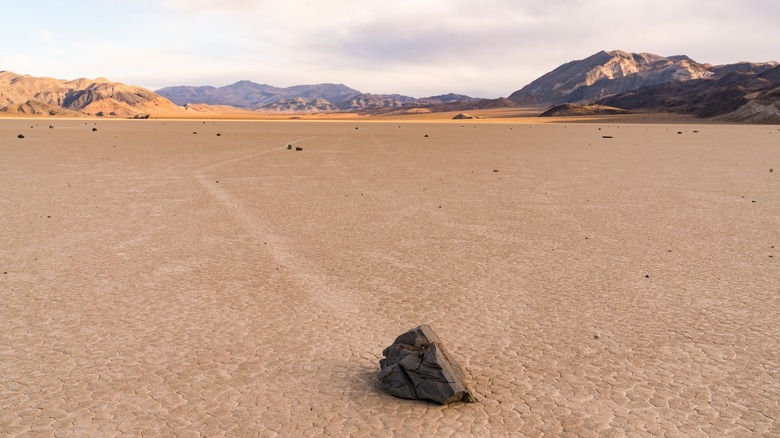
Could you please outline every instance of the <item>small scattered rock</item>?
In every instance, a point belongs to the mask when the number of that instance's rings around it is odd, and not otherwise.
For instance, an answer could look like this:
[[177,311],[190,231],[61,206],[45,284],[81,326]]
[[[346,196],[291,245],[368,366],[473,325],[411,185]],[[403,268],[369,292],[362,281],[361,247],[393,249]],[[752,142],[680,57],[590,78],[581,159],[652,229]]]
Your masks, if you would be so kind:
[[297,151],[301,151],[304,149],[301,147],[296,147],[295,150]]
[[430,136],[427,134],[425,134],[424,137],[427,138]]
[[18,134],[17,138],[22,139],[23,139],[26,137],[22,134]]
[[612,139],[613,137],[614,136],[605,135],[601,137],[607,139]]
[[221,136],[221,133],[217,133],[216,136]]
[[447,404],[460,401],[465,402],[475,402],[474,398],[463,382],[463,371],[451,358],[438,337],[430,326],[423,324],[397,337],[393,344],[383,350],[384,359],[380,360],[381,371],[378,376],[383,388],[391,394],[397,397],[411,399],[428,400],[442,404]]
[[287,149],[290,150],[292,149],[292,145],[290,144],[288,144]]
[[49,125],[49,129],[53,129],[55,127],[53,125]]
[[646,273],[645,278],[649,278],[651,277],[647,274]]
[[97,131],[97,128],[94,128],[93,126],[92,130],[93,132]]
[[499,170],[497,169],[493,169],[493,172],[499,172]]

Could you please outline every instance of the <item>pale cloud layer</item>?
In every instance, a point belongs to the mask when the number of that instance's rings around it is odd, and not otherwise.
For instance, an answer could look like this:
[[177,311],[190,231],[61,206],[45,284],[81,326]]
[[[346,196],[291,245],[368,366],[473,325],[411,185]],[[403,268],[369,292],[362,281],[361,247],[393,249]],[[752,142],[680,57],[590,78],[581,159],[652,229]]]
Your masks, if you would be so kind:
[[600,50],[622,50],[670,55],[685,54],[703,63],[780,60],[780,2],[766,0],[748,1],[668,1],[592,0],[588,1],[428,0],[393,0],[272,1],[240,0],[137,0],[133,2],[32,0],[4,6],[7,37],[0,47],[0,70],[63,78],[101,76],[154,89],[171,85],[225,85],[242,79],[282,86],[304,83],[340,82],[369,93],[398,93],[421,96],[452,92],[488,97],[505,96],[562,63],[588,56]]

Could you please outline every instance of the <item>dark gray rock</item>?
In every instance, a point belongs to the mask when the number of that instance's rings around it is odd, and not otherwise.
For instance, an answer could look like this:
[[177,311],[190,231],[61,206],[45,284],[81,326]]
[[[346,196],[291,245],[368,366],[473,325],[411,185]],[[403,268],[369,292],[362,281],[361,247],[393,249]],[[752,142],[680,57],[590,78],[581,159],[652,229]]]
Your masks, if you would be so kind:
[[384,389],[393,395],[402,398],[428,400],[443,404],[447,404],[458,401],[475,402],[473,397],[463,381],[463,371],[452,359],[431,327],[424,324],[401,335],[388,347],[383,352],[384,359],[380,360],[381,371],[378,376]]
[[460,113],[453,117],[453,120],[472,119],[476,118],[475,117],[471,115],[463,113]]

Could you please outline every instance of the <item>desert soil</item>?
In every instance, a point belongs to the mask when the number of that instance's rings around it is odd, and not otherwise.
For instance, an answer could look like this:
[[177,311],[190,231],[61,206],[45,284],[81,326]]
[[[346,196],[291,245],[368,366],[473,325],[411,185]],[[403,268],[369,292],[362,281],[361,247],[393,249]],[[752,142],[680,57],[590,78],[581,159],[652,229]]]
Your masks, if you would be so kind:
[[[406,436],[780,436],[780,129],[767,126],[493,123],[482,121],[435,123],[310,122],[5,119],[0,127],[0,436]],[[382,392],[376,378],[381,351],[399,334],[422,323],[430,324],[465,370],[479,402],[443,406],[394,398]]]

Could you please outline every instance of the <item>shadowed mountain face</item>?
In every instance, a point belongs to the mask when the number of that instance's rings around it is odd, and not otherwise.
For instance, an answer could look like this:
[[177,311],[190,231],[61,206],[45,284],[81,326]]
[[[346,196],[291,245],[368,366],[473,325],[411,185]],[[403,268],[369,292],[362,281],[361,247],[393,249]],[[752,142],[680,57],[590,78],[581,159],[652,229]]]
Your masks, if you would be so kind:
[[700,117],[714,117],[719,116],[737,121],[755,123],[775,123],[780,122],[778,111],[780,104],[780,67],[772,64],[752,64],[752,68],[746,65],[735,68],[728,66],[713,68],[714,74],[711,78],[679,82],[673,82],[640,88],[629,92],[602,99],[597,103],[627,109],[647,111],[663,111],[690,114]]
[[[596,104],[643,112],[671,112],[694,115],[700,117],[720,117],[724,119],[752,123],[780,123],[780,68],[775,62],[759,63],[743,63],[715,66],[696,62],[686,56],[665,57],[646,53],[608,52],[602,51],[582,60],[571,61],[542,76],[509,96],[510,100],[521,105],[537,103],[552,105],[569,104]],[[567,107],[557,107],[558,113],[571,115],[594,107],[578,107],[576,111]]]
[[0,112],[15,113],[34,115],[74,115],[83,114],[90,115],[135,116],[143,114],[166,115],[182,112],[184,110],[167,99],[141,87],[130,86],[100,78],[93,80],[83,78],[70,81],[47,78],[41,78],[4,71],[0,73]]
[[670,82],[704,78],[714,74],[703,65],[696,62],[685,56],[665,57],[647,53],[630,53],[619,51],[606,52],[602,51],[587,58],[567,63],[542,76],[521,89],[511,94],[508,98],[520,104],[547,103],[554,104],[580,102],[589,103],[607,96],[625,92],[646,86]]

